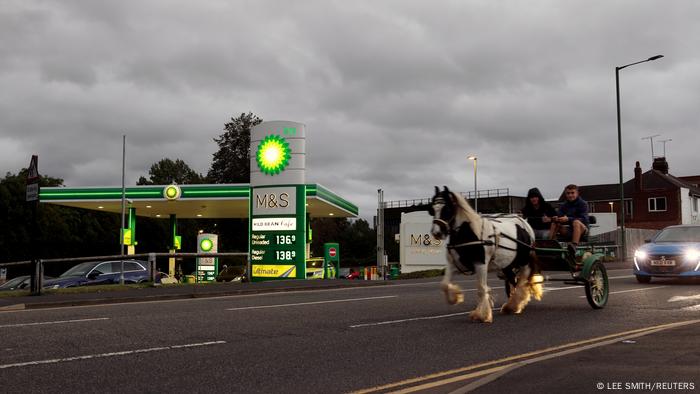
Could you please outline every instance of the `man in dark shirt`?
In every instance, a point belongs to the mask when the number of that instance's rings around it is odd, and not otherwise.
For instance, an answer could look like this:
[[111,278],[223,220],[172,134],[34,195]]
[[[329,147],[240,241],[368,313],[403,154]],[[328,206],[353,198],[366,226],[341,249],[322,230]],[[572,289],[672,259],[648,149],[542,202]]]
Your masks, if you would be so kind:
[[586,234],[589,228],[588,205],[586,201],[579,197],[578,189],[576,185],[571,184],[565,187],[565,194],[566,200],[559,208],[557,217],[552,218],[552,223],[550,231],[551,237],[555,238],[558,233],[566,237],[571,236],[571,242],[568,247],[569,253],[573,256],[575,252],[582,235]]
[[545,200],[538,188],[533,188],[528,191],[526,204],[521,213],[533,229],[534,230],[536,239],[545,239],[550,238],[550,232],[551,218],[556,216],[556,212],[552,206],[548,203]]

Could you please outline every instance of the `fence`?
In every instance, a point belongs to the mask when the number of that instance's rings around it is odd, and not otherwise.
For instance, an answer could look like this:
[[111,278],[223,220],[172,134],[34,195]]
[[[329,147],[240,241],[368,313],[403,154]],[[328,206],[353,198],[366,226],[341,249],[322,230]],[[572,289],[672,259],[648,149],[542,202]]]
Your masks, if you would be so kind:
[[[432,198],[422,198],[418,199],[400,200],[388,201],[384,203],[384,208],[401,208],[413,206],[426,205],[430,204],[432,202]],[[506,197],[510,195],[508,187],[507,188],[480,190],[476,191],[477,198]],[[468,192],[461,192],[460,194],[467,199],[474,199],[475,191],[470,191]]]
[[[125,261],[142,258],[148,260],[148,267],[150,274],[150,281],[155,283],[156,269],[156,259],[165,257],[170,258],[220,257],[246,257],[246,275],[248,280],[250,280],[250,259],[248,253],[140,253],[142,254],[124,255],[98,256],[71,258],[43,259],[13,262],[4,263],[0,263],[0,267],[6,267],[33,264],[34,268],[32,272],[31,291],[32,295],[39,295],[43,286],[44,266],[46,264],[65,263],[63,262],[77,263],[97,261]],[[122,265],[121,280],[123,284],[123,263]]]
[[[633,256],[635,250],[645,243],[645,240],[652,238],[656,234],[658,230],[641,229],[633,228],[625,228],[626,238],[626,247],[627,251],[626,256]],[[618,230],[608,232],[589,237],[589,241],[596,246],[603,245],[614,245],[616,249],[616,256],[620,256],[619,249],[621,244],[620,231]]]

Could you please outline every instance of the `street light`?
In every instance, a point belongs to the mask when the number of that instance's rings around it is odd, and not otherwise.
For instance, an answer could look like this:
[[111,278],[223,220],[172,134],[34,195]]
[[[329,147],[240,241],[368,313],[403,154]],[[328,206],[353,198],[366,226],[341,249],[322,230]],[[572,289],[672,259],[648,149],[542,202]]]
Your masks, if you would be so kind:
[[620,222],[621,234],[622,259],[626,260],[626,238],[624,224],[625,216],[624,193],[622,158],[621,124],[620,109],[620,98],[619,75],[619,71],[627,67],[642,63],[659,59],[663,57],[663,55],[655,55],[645,60],[639,61],[615,68],[616,89],[617,109],[618,146],[619,172],[619,183],[620,205],[621,218]]
[[469,160],[473,160],[474,176],[474,208],[478,213],[478,207],[477,180],[477,158],[475,155],[471,155],[466,158]]

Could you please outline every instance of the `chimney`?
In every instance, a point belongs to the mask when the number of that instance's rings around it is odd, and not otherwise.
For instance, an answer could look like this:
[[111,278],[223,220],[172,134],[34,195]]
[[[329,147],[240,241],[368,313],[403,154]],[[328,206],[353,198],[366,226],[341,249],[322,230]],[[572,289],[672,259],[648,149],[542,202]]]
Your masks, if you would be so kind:
[[637,192],[641,192],[643,188],[642,171],[639,161],[637,161],[634,170],[634,179],[635,191]]
[[653,163],[652,168],[666,175],[668,174],[669,167],[668,162],[667,162],[665,157],[655,157]]

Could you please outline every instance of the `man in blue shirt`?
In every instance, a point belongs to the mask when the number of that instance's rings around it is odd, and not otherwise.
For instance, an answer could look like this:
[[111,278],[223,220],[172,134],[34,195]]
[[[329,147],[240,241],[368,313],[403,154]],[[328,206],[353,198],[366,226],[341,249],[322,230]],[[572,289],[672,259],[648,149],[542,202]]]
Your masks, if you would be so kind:
[[582,236],[586,234],[589,228],[588,207],[587,202],[580,198],[577,186],[572,184],[566,186],[565,191],[565,195],[566,201],[559,207],[557,216],[552,218],[552,224],[550,230],[551,237],[554,238],[559,234],[565,237],[571,237],[571,242],[568,246],[569,253],[574,257],[577,246]]

